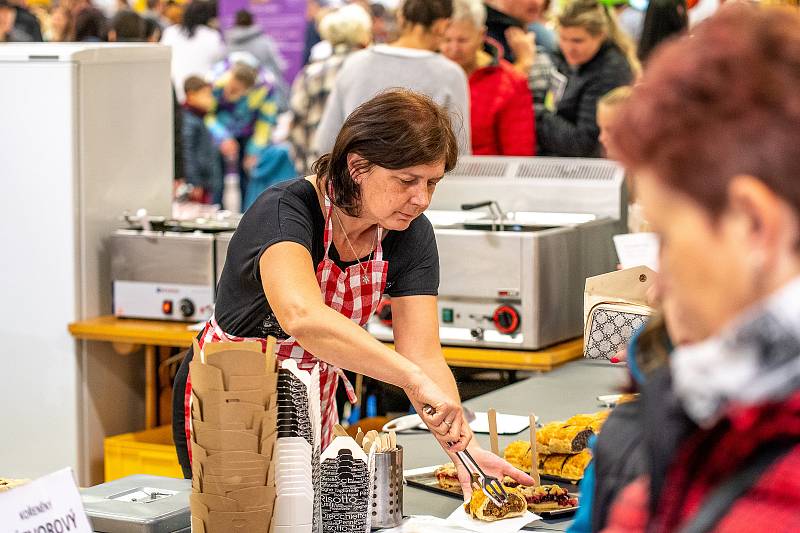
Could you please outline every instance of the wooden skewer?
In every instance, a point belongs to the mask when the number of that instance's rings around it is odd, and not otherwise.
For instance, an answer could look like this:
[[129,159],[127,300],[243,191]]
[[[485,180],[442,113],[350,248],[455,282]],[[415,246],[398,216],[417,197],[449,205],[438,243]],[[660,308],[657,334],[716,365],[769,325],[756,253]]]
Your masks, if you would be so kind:
[[490,433],[490,440],[491,450],[495,455],[500,456],[499,447],[498,435],[497,422],[497,413],[494,408],[490,408],[487,413]]
[[362,448],[366,454],[369,454],[373,443],[373,441],[369,434],[367,434],[364,438],[362,442]]
[[536,433],[536,417],[534,413],[529,414],[530,430],[531,461],[531,470],[530,474],[535,482],[534,486],[539,486],[541,483],[538,467],[538,457]]
[[365,435],[362,430],[361,427],[358,427],[358,431],[357,431],[355,439],[358,445],[361,446],[363,445],[363,442]]
[[393,430],[389,430],[390,448],[394,451],[397,447],[397,439],[396,432]]
[[268,372],[272,372],[275,370],[269,366],[271,362],[274,362],[275,356],[276,338],[272,336],[268,336],[267,338],[265,354],[267,364]]

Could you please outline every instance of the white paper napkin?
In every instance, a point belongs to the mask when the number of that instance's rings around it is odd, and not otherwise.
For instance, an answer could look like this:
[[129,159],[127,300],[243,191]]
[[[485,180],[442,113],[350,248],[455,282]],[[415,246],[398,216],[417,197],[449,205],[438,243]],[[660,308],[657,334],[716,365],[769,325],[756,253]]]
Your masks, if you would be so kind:
[[484,522],[471,518],[464,509],[464,505],[460,505],[447,519],[448,523],[479,533],[516,533],[530,523],[537,520],[542,518],[526,510],[524,515],[514,518],[500,520],[493,522]]
[[470,530],[465,529],[456,525],[449,523],[445,520],[431,516],[422,515],[408,517],[404,519],[402,525],[389,529],[383,529],[380,533],[429,533],[433,532],[440,533],[470,533]]

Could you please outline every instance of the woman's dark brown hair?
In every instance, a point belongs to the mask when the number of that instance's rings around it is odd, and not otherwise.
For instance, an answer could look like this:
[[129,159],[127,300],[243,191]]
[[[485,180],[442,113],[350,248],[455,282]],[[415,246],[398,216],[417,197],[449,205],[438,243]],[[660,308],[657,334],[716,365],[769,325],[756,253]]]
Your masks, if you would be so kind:
[[394,170],[420,165],[444,162],[446,172],[450,171],[457,162],[458,148],[448,111],[423,94],[404,89],[393,89],[381,93],[356,108],[345,121],[337,137],[332,152],[321,157],[312,167],[319,190],[328,192],[334,205],[351,216],[359,216],[361,205],[361,189],[349,171],[347,158],[350,153],[358,155],[364,160],[357,168],[355,174],[359,175],[370,171],[373,166]]
[[402,9],[401,13],[402,19],[406,24],[418,24],[426,28],[430,28],[437,20],[451,18],[453,9],[452,0],[405,0],[402,5]]
[[634,90],[630,101],[620,108],[613,131],[613,141],[624,164],[630,168],[650,171],[662,182],[690,197],[714,216],[721,214],[727,204],[728,183],[736,175],[750,175],[759,179],[794,208],[800,212],[800,59],[800,14],[796,9],[759,7],[737,3],[723,6],[715,15],[695,28],[691,35],[663,45],[652,55],[642,81]]

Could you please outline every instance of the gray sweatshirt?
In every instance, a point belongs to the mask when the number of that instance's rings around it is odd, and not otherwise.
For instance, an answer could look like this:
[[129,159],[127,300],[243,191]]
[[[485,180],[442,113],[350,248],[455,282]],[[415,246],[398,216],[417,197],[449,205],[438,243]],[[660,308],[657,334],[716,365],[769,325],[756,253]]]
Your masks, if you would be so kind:
[[358,106],[383,90],[395,87],[402,87],[426,94],[449,111],[461,154],[471,154],[469,95],[467,79],[461,67],[437,53],[419,50],[383,45],[377,45],[350,55],[339,73],[326,105],[316,136],[315,151],[319,156],[330,151],[347,116]]

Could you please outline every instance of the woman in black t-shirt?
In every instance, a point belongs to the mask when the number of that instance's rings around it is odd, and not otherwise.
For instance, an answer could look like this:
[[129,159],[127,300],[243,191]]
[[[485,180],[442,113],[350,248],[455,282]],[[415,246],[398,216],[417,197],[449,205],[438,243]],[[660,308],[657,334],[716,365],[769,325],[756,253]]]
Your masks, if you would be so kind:
[[[486,471],[501,478],[508,475],[528,485],[534,481],[499,458],[479,448],[463,418],[456,383],[442,355],[438,334],[438,257],[431,223],[420,214],[428,207],[436,185],[456,163],[457,145],[447,112],[425,96],[406,90],[393,90],[381,94],[356,109],[345,122],[332,151],[314,165],[316,176],[277,185],[267,190],[245,214],[232,239],[219,285],[216,309],[200,337],[200,343],[272,336],[278,339],[278,360],[291,358],[307,371],[319,363],[322,418],[322,445],[327,446],[336,417],[335,392],[341,367],[401,387],[443,448],[451,454],[467,448]],[[363,328],[384,293],[391,294],[395,351],[373,338]],[[190,378],[184,387],[180,372],[176,382],[176,403],[185,410],[191,387]],[[175,438],[180,450],[186,418],[178,416]],[[463,470],[460,475],[466,493],[470,493],[469,475]],[[188,467],[188,453],[180,454],[184,468]]]

